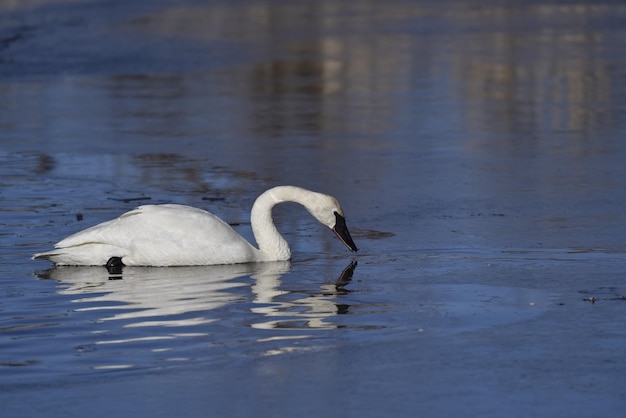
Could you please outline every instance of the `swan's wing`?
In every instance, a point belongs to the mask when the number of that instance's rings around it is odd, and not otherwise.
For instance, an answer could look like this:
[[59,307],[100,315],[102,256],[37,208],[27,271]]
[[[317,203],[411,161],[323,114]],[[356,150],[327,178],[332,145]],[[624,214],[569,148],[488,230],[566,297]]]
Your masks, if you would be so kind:
[[63,265],[104,265],[112,257],[122,257],[127,251],[123,244],[123,240],[115,239],[117,230],[121,227],[121,218],[136,211],[128,212],[118,218],[91,227],[78,232],[65,238],[54,245],[55,250],[34,254],[33,259],[47,259],[56,264]]
[[[121,257],[125,265],[187,265],[226,264],[253,261],[257,250],[238,234],[226,223],[212,214],[203,210],[181,205],[145,205],[128,212],[113,220],[102,223],[69,236],[55,245],[57,250],[49,252],[57,254],[81,254],[81,258],[89,257],[90,251],[97,260],[85,264],[104,264],[111,257]],[[69,264],[50,257],[46,257],[60,264]],[[103,253],[110,254],[102,263]]]
[[66,248],[78,246],[90,243],[109,243],[113,241],[119,241],[116,236],[128,222],[123,220],[125,217],[140,213],[136,209],[126,213],[115,219],[101,223],[73,234],[60,241],[53,246],[56,248]]
[[125,252],[125,249],[106,244],[98,243],[87,243],[87,244],[71,247],[61,248],[46,252],[34,254],[32,259],[46,259],[51,261],[57,265],[86,266],[105,265],[111,257],[119,256]]

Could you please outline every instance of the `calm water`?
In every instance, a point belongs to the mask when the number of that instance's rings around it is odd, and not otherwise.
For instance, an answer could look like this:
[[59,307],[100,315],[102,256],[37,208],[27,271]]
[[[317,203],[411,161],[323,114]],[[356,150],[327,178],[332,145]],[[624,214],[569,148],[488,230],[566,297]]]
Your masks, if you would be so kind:
[[[97,384],[102,379],[137,379],[135,386],[150,388],[155,374],[161,378],[222,367],[230,371],[211,387],[211,376],[199,378],[226,415],[238,401],[240,416],[255,411],[254,388],[247,400],[218,395],[221,386],[253,384],[256,375],[286,389],[307,387],[295,371],[319,364],[308,376],[332,374],[338,391],[349,378],[354,399],[365,402],[351,411],[356,417],[390,411],[403,416],[425,407],[435,415],[451,416],[463,409],[482,416],[549,415],[563,411],[608,413],[626,405],[623,265],[626,260],[626,53],[626,7],[619,2],[433,2],[427,1],[211,2],[153,2],[117,3],[38,1],[0,4],[0,387],[12,396],[7,412],[23,416],[33,385],[44,391],[66,386],[84,402],[89,398],[75,384]],[[28,258],[67,235],[146,203],[183,203],[211,210],[251,241],[249,211],[257,194],[277,184],[295,184],[334,195],[340,200],[359,251],[355,256],[296,205],[277,207],[274,218],[295,252],[291,263],[183,268],[128,268],[118,277],[101,268],[55,268]],[[265,415],[293,415],[291,406],[316,405],[299,416],[327,413],[311,400],[259,392],[266,405]],[[393,410],[352,379],[370,366],[373,358],[388,382],[373,391],[398,397]],[[174,407],[164,397],[142,412],[153,417]],[[329,364],[315,361],[343,350],[354,355]],[[64,401],[65,391],[58,402],[78,405],[65,415],[81,415],[86,405]],[[202,404],[202,390],[190,390],[184,395]],[[318,394],[328,410],[338,410],[328,397]],[[408,371],[432,371],[428,379]]]

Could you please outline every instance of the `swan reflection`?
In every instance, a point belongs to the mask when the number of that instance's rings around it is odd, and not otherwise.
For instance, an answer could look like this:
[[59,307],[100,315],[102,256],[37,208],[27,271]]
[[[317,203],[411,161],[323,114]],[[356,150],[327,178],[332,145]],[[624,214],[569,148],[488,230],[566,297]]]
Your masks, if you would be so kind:
[[[327,329],[337,327],[327,320],[333,316],[347,312],[347,306],[337,302],[337,297],[348,292],[344,287],[349,283],[357,262],[350,263],[335,282],[321,284],[317,290],[308,290],[301,298],[302,291],[289,290],[288,285],[294,277],[282,278],[292,269],[289,262],[258,263],[215,266],[158,268],[152,267],[124,267],[122,271],[107,270],[103,267],[84,267],[58,266],[37,275],[41,278],[51,279],[61,283],[60,294],[73,296],[72,302],[79,305],[72,311],[87,312],[99,322],[119,321],[122,328],[155,327],[183,327],[194,326],[196,331],[203,329],[199,325],[225,322],[237,328],[246,327],[263,330],[274,329]],[[280,338],[280,335],[254,335],[257,340]],[[146,337],[146,335],[126,335],[124,341]],[[174,335],[164,331],[156,337],[170,338]],[[285,295],[295,295],[293,300],[284,300]],[[155,328],[148,338],[155,337]]]
[[324,284],[320,286],[321,291],[308,294],[304,297],[281,302],[279,297],[289,292],[280,290],[280,277],[273,278],[268,276],[260,276],[252,286],[252,291],[255,296],[254,303],[261,305],[251,309],[253,313],[260,314],[261,320],[252,324],[252,328],[263,329],[300,329],[304,328],[325,329],[338,328],[335,324],[326,320],[338,314],[344,314],[348,312],[348,305],[338,303],[336,296],[345,294],[349,292],[344,287],[351,281],[354,270],[358,263],[353,260],[342,272],[334,284]]

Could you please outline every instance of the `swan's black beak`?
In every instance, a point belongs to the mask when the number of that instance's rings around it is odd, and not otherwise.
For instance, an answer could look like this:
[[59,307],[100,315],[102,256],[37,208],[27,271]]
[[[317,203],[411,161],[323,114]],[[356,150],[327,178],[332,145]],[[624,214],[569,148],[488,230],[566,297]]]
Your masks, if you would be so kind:
[[332,230],[343,243],[352,251],[359,251],[352,239],[345,222],[345,218],[336,212],[334,212],[336,219],[335,225]]

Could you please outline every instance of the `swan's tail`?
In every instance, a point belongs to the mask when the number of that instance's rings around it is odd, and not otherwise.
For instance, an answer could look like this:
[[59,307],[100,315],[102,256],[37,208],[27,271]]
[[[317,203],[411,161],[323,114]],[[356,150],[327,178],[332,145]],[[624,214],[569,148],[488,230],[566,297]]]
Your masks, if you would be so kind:
[[32,254],[34,255],[30,258],[33,260],[39,259],[43,259],[50,260],[51,258],[52,257],[56,255],[57,253],[53,251],[49,251],[51,252],[47,252]]
[[95,266],[106,265],[107,261],[112,257],[122,257],[123,255],[118,247],[106,244],[94,243],[90,243],[81,245],[56,249],[48,252],[37,253],[32,256],[32,260],[41,259],[49,260],[56,265],[70,265]]

